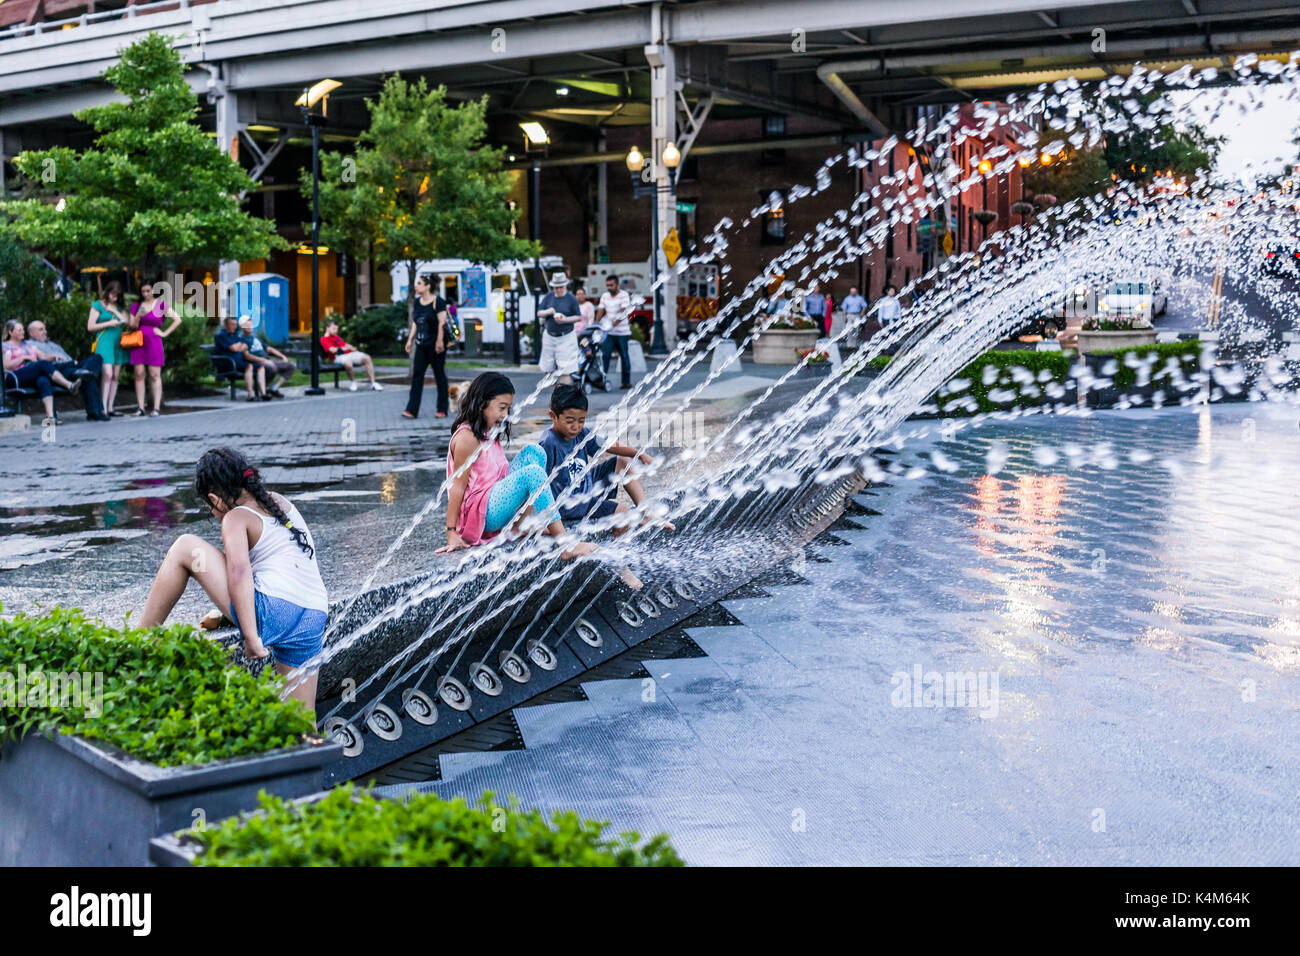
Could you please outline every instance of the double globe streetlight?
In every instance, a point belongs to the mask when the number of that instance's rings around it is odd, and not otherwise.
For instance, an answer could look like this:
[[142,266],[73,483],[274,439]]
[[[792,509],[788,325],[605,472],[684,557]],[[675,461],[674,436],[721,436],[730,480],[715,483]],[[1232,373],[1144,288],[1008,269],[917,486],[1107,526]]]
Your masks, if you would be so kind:
[[636,145],[630,149],[625,160],[631,179],[634,199],[650,198],[651,203],[652,254],[651,259],[651,281],[653,292],[653,335],[650,350],[652,354],[661,355],[667,352],[661,313],[661,291],[658,285],[659,223],[659,194],[671,195],[675,188],[676,170],[681,160],[681,153],[674,142],[669,141],[664,147],[661,157],[662,164],[669,172],[667,185],[645,182],[646,171],[651,174],[649,178],[653,179],[653,167],[647,170],[645,157]]

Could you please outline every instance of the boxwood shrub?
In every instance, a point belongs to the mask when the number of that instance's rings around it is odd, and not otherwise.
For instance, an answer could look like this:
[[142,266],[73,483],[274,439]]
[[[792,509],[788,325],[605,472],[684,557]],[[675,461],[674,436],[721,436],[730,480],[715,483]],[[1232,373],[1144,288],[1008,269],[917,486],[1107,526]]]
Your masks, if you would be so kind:
[[228,818],[206,829],[181,831],[178,836],[203,848],[194,863],[205,866],[676,866],[684,865],[663,834],[642,843],[637,833],[625,833],[616,838],[604,837],[605,823],[581,820],[573,811],[555,813],[549,822],[538,810],[524,811],[495,803],[489,791],[475,807],[461,799],[445,800],[433,794],[412,793],[408,799],[379,800],[368,791],[355,791],[350,783],[315,801],[288,801],[261,793],[259,812]]
[[[55,609],[37,616],[0,617],[0,742],[35,732],[72,734],[104,743],[159,766],[189,765],[264,752],[293,745],[315,736],[311,716],[301,702],[280,700],[281,681],[268,666],[258,678],[230,663],[226,648],[182,624],[150,629],[108,626],[74,609]],[[100,675],[103,702],[74,698],[63,680],[59,693],[36,698],[34,687],[50,688],[56,675]],[[16,693],[19,677],[28,682],[24,700]]]
[[[987,352],[963,368],[937,395],[941,414],[954,415],[985,413],[1017,407],[1034,407],[1055,402],[1046,390],[1053,383],[1064,388],[1071,379],[1071,370],[1079,361],[1078,353],[1070,351],[1004,350]],[[1202,346],[1199,339],[1090,352],[1086,356],[1096,368],[1112,359],[1116,364],[1114,374],[1110,376],[1116,389],[1122,391],[1136,387],[1137,369],[1128,365],[1125,359],[1131,354],[1137,362],[1145,362],[1155,357],[1150,369],[1153,382],[1162,374],[1171,357],[1177,360],[1185,377],[1199,371]],[[1011,378],[1012,369],[1023,369],[1034,376],[1037,389],[1027,391]],[[1015,391],[1015,398],[994,402],[989,393],[998,389]],[[996,369],[998,374],[991,383],[984,382],[988,368]],[[975,408],[970,408],[966,395],[974,400]]]
[[1137,362],[1145,362],[1155,355],[1155,360],[1151,367],[1151,375],[1153,380],[1162,373],[1171,357],[1178,361],[1182,373],[1186,378],[1200,370],[1200,358],[1203,346],[1199,340],[1190,340],[1110,350],[1100,350],[1086,353],[1099,358],[1115,359],[1117,366],[1113,379],[1115,387],[1121,390],[1136,387],[1137,369],[1126,364],[1126,357],[1131,354]]

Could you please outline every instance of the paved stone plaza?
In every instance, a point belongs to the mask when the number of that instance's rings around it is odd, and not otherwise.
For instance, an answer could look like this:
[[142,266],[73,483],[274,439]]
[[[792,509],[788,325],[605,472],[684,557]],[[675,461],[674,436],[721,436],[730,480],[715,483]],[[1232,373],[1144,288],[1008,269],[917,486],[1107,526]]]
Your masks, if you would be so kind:
[[[522,708],[515,712],[526,750],[442,755],[442,781],[414,786],[473,799],[484,789],[516,794],[525,806],[574,809],[644,833],[666,831],[689,862],[708,864],[870,863],[1201,864],[1296,864],[1300,803],[1293,751],[1300,724],[1300,600],[1292,547],[1300,528],[1293,478],[1300,464],[1300,437],[1293,408],[1235,405],[1199,410],[1104,412],[1089,417],[1035,416],[909,443],[905,456],[928,470],[859,498],[879,513],[813,546],[817,560],[795,560],[807,583],[767,588],[767,595],[723,602],[738,623],[686,630],[707,656],[646,662],[652,678],[585,682],[587,700]],[[932,700],[895,677],[971,673],[990,694]],[[996,477],[985,474],[990,448],[1009,457]]]

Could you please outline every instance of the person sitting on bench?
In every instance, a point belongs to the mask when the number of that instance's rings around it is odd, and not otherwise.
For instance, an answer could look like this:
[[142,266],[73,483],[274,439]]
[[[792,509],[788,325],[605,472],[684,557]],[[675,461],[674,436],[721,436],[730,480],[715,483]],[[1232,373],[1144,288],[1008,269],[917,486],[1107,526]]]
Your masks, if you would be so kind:
[[326,334],[321,337],[320,345],[328,360],[341,365],[348,375],[351,390],[356,391],[357,387],[353,374],[354,365],[362,364],[369,378],[371,390],[382,391],[384,386],[376,382],[373,363],[369,355],[356,349],[345,341],[339,334],[338,322],[332,321],[326,325]]
[[[19,388],[36,388],[44,406],[46,418],[56,424],[61,424],[53,405],[53,386],[57,385],[72,392],[77,386],[57,370],[49,360],[52,356],[41,350],[35,343],[25,342],[25,331],[22,321],[15,319],[6,321],[3,345],[3,369],[5,373],[12,372]],[[84,369],[78,371],[74,377],[81,380],[93,374]]]
[[60,374],[67,378],[78,377],[78,372],[84,370],[90,375],[81,375],[81,390],[88,420],[106,421],[110,418],[105,412],[99,381],[103,364],[103,357],[94,353],[79,361],[74,360],[69,353],[58,344],[48,339],[47,328],[41,320],[33,320],[27,324],[28,341],[45,354],[51,356],[49,360]]
[[240,336],[237,319],[233,316],[224,316],[223,326],[214,336],[214,356],[230,359],[233,363],[235,372],[243,375],[248,393],[247,401],[271,400],[271,396],[266,394],[265,365],[259,362],[250,361],[248,356],[249,346]]
[[285,397],[279,390],[279,385],[294,374],[296,367],[282,352],[270,345],[263,342],[255,332],[251,316],[245,315],[239,318],[240,340],[248,346],[247,356],[249,361],[259,363],[264,367],[266,373],[272,373],[274,377],[264,392],[272,398],[279,399]]

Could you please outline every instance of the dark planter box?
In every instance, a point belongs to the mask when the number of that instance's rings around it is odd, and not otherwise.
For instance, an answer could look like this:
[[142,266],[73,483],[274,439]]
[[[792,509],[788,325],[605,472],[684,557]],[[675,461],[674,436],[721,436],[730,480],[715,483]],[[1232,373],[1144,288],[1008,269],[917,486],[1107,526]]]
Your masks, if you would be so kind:
[[0,866],[148,866],[150,840],[157,835],[192,826],[201,810],[203,819],[213,821],[256,807],[259,790],[293,799],[322,790],[324,765],[341,758],[341,745],[328,741],[190,767],[162,768],[72,736],[57,734],[52,736],[32,735],[4,744],[0,761]]

